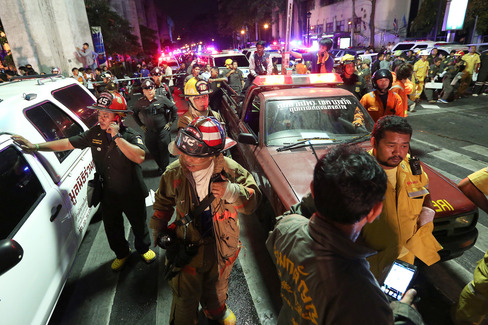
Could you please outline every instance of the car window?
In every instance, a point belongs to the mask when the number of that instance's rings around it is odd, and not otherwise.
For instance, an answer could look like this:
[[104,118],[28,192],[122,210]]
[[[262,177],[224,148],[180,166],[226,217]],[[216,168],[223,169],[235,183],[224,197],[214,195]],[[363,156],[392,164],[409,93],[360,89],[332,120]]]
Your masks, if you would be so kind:
[[60,102],[78,116],[84,123],[89,129],[98,123],[98,116],[97,111],[86,107],[95,103],[94,99],[85,91],[81,87],[80,85],[74,84],[63,88],[59,89],[52,92],[53,97]]
[[336,96],[338,97],[316,98],[308,98],[289,100],[280,100],[270,101],[266,103],[265,115],[265,144],[270,146],[275,145],[283,145],[287,143],[293,143],[305,138],[329,138],[332,140],[319,140],[323,143],[332,143],[335,139],[345,141],[357,136],[357,134],[366,134],[371,131],[374,124],[369,115],[358,103],[354,96]]
[[428,47],[427,44],[423,44],[425,45],[418,45],[413,48],[415,49],[423,49]]
[[0,151],[0,200],[3,202],[0,214],[0,239],[12,238],[20,227],[24,220],[33,210],[44,196],[45,192],[37,177],[21,153],[11,145]]
[[407,50],[411,49],[414,45],[414,43],[407,43],[403,44],[398,44],[395,48],[394,50],[396,51],[397,50]]
[[256,95],[252,100],[251,102],[251,106],[247,108],[246,114],[244,120],[245,123],[247,123],[256,136],[259,136],[259,120],[261,103],[259,98],[260,97]]
[[[83,128],[74,121],[73,119],[51,102],[46,101],[34,107],[28,108],[24,112],[27,118],[36,128],[41,134],[46,141],[52,141],[66,138],[77,135],[83,132]],[[70,151],[64,151],[60,152],[54,152],[60,163],[69,155]]]
[[241,67],[248,67],[249,65],[249,63],[247,59],[244,55],[228,55],[230,56],[219,57],[215,57],[214,60],[215,66],[220,67],[225,67],[225,61],[230,58],[231,59],[234,61],[237,61],[238,66]]

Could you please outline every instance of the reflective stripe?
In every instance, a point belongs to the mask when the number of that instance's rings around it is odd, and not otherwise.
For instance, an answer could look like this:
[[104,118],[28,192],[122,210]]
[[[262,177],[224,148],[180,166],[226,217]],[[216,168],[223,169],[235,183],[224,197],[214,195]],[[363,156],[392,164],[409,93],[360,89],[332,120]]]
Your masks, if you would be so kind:
[[410,197],[416,197],[424,195],[429,194],[429,192],[426,188],[422,189],[418,191],[413,192],[409,192],[408,195]]

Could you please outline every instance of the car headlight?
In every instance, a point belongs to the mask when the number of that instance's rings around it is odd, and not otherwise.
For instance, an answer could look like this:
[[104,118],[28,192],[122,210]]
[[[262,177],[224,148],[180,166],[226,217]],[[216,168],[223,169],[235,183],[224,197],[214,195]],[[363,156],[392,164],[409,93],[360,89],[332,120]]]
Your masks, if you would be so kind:
[[470,215],[463,216],[457,217],[454,221],[454,228],[462,228],[470,226],[472,224],[474,217],[474,215],[472,214]]

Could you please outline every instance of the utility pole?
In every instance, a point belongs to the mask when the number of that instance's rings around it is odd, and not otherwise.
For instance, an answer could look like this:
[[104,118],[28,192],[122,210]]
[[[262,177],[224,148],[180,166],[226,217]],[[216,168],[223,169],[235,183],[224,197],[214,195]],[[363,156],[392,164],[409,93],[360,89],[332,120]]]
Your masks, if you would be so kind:
[[292,19],[293,13],[293,0],[288,0],[287,9],[286,33],[285,36],[285,51],[283,52],[282,59],[282,74],[287,74],[287,68],[289,65],[290,50],[291,30]]

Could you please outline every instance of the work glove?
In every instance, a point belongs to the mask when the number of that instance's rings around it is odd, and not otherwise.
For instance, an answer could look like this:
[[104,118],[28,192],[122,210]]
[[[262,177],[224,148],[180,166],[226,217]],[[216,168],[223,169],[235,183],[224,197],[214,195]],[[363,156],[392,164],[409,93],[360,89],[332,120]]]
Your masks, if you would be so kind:
[[154,246],[158,245],[157,244],[157,240],[160,234],[167,231],[168,225],[168,221],[158,218],[157,217],[153,215],[150,219],[149,224],[149,228],[152,229],[152,233],[154,242]]
[[168,130],[166,131],[170,130],[172,124],[173,123],[169,122],[165,124],[164,129],[164,130]]
[[421,212],[419,216],[418,221],[419,228],[430,222],[434,222],[433,221],[435,215],[435,211],[429,207],[423,206]]

